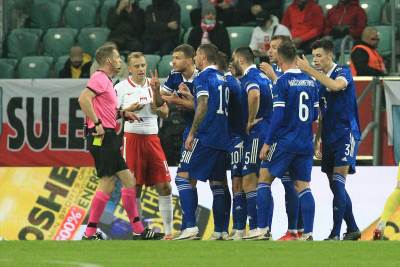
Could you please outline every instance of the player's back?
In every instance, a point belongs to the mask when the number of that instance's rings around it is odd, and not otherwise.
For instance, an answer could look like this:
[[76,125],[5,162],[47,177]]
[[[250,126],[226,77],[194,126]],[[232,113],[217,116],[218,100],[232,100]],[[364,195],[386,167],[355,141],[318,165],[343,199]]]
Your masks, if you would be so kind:
[[214,68],[210,66],[203,70],[194,81],[195,93],[196,93],[195,100],[195,106],[197,109],[197,99],[199,96],[206,95],[208,96],[208,107],[207,112],[203,120],[198,129],[197,136],[202,144],[202,145],[228,151],[230,139],[228,125],[228,114],[229,92],[225,77],[218,71]]
[[[272,94],[271,92],[272,84],[269,78],[254,65],[248,69],[248,70],[245,74],[240,80],[243,89],[248,93],[245,94],[246,102],[247,104],[247,99],[249,92],[255,85],[259,88],[260,94],[260,98],[259,109],[256,115],[256,119],[264,118],[251,129],[254,131],[263,132],[269,125],[272,113]],[[245,110],[244,115],[247,121],[248,113],[248,105]]]
[[318,117],[318,91],[316,83],[307,75],[296,69],[292,69],[285,72],[277,81],[273,88],[274,100],[274,109],[282,107],[285,107],[284,111],[283,120],[281,124],[273,134],[272,142],[278,142],[280,147],[289,152],[300,154],[313,154],[313,139],[312,124]]
[[245,98],[245,93],[240,84],[239,80],[234,77],[230,72],[225,75],[229,92],[228,119],[229,117],[229,128],[231,136],[243,136],[245,131],[246,122],[247,118],[243,116],[244,110],[247,106],[247,102],[244,102]]
[[331,144],[345,135],[351,133],[356,140],[360,140],[360,132],[358,112],[355,89],[355,85],[349,68],[342,66],[335,65],[331,73],[328,73],[329,77],[335,80],[339,77],[345,79],[347,84],[346,88],[343,90],[334,92],[330,91],[324,86],[320,85],[320,105],[322,117],[322,123],[323,127],[322,134],[322,138],[325,144]]

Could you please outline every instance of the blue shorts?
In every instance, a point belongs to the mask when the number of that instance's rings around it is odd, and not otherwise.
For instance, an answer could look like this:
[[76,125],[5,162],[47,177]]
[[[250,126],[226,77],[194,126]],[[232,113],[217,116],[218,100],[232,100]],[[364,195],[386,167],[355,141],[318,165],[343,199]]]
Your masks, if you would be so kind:
[[230,161],[231,173],[231,177],[242,177],[242,162],[244,146],[244,142],[242,137],[238,136],[235,136],[231,138],[232,145],[230,153]]
[[273,143],[271,146],[267,156],[267,160],[261,162],[261,168],[267,168],[273,177],[282,177],[287,176],[288,171],[292,180],[298,180],[307,182],[311,182],[311,173],[313,162],[313,155],[296,154],[285,151],[279,148],[279,144]]
[[193,150],[189,151],[185,150],[182,155],[184,155],[181,160],[180,165],[187,164],[189,175],[190,178],[204,182],[208,180],[219,181],[224,181],[226,178],[227,162],[228,156],[226,151],[215,149],[210,147],[204,146],[200,143],[199,139],[195,138],[193,144]]
[[334,167],[349,166],[349,174],[354,174],[356,171],[356,158],[358,151],[359,142],[355,140],[352,134],[349,134],[335,142],[331,144],[324,146],[322,142],[322,157],[321,166],[322,172],[329,174],[333,174]]
[[182,135],[182,143],[180,152],[181,156],[180,162],[177,169],[177,173],[184,172],[188,172],[188,164],[183,161],[184,158],[186,154],[185,146],[185,142],[189,132],[190,128],[185,128],[185,129]]
[[263,139],[260,134],[252,133],[244,139],[244,153],[242,159],[242,164],[243,168],[242,173],[243,176],[253,173],[255,173],[258,175],[261,162],[260,158],[259,157],[259,153],[263,145]]

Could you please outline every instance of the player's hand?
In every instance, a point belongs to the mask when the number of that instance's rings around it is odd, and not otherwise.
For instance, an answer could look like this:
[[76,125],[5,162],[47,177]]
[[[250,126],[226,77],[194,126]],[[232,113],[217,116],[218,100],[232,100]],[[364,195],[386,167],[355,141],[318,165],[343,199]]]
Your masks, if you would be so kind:
[[95,126],[95,132],[92,133],[93,136],[101,136],[105,134],[104,128],[103,127],[101,123],[99,125]]
[[296,60],[296,64],[300,70],[304,71],[305,73],[310,68],[310,64],[307,59],[303,54],[301,57],[299,55]]
[[160,82],[157,69],[155,69],[154,72],[150,70],[151,79],[150,82],[151,90],[152,88],[153,92],[159,92],[160,88]]
[[192,151],[193,148],[194,136],[192,133],[189,133],[189,134],[185,141],[185,149],[189,151]]
[[193,99],[193,95],[191,94],[190,90],[186,84],[182,83],[178,86],[178,92],[183,96],[189,99]]
[[255,125],[264,118],[259,118],[257,119],[256,119],[250,122],[249,120],[247,123],[246,130],[246,134],[249,135],[250,131],[253,127]]
[[137,122],[141,122],[144,120],[141,117],[137,116],[134,112],[130,111],[125,111],[124,114],[124,118],[130,122],[139,121]]
[[140,104],[137,102],[136,102],[132,104],[126,109],[126,112],[131,111],[131,112],[138,111],[142,109],[143,109],[144,105]]
[[264,144],[260,152],[259,157],[261,160],[265,160],[267,159],[267,155],[270,148],[271,147],[267,144]]
[[161,96],[163,100],[169,104],[177,105],[178,104],[180,100],[179,96],[175,95],[177,94],[172,94],[170,95],[163,95]]
[[322,159],[321,146],[321,140],[319,139],[320,140],[315,140],[314,145],[314,154],[316,159],[320,160]]
[[274,70],[271,65],[266,62],[263,62],[259,64],[259,66],[260,70],[265,73],[267,77],[273,81],[274,81],[278,78],[277,77]]
[[173,30],[177,30],[179,26],[177,22],[178,21],[172,21],[167,24],[168,28],[172,29]]

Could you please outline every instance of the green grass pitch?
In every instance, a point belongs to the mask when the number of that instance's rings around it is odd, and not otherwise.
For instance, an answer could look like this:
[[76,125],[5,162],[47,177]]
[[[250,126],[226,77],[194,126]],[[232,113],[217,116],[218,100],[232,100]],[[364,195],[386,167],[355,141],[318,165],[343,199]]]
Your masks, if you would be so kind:
[[392,266],[400,267],[400,243],[395,241],[387,242],[300,242],[242,241],[238,242],[232,241],[72,241],[68,242],[44,241],[0,241],[0,267],[23,266],[56,266],[99,267],[103,266],[168,267],[191,267],[204,266],[209,267],[220,266],[239,267],[255,266],[260,267],[317,266],[322,267],[337,266],[375,266],[379,267]]

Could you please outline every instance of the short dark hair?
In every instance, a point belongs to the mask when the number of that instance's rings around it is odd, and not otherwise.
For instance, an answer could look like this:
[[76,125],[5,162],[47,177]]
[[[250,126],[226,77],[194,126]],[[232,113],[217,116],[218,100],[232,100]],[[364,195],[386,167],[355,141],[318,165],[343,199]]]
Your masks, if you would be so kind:
[[276,40],[281,40],[282,43],[287,42],[292,42],[291,38],[289,36],[283,35],[274,35],[271,39],[271,41]]
[[220,51],[218,53],[217,61],[216,59],[216,64],[219,70],[224,71],[226,71],[228,68],[228,58],[226,54]]
[[297,51],[295,45],[291,42],[284,42],[286,43],[282,43],[278,48],[278,55],[286,62],[291,63],[295,61],[297,56]]
[[96,60],[100,66],[104,65],[104,64],[106,61],[106,59],[111,57],[114,51],[115,49],[116,51],[116,47],[112,45],[102,45],[96,50],[95,57]]
[[195,52],[194,48],[191,45],[187,44],[183,44],[178,46],[173,50],[173,53],[178,52],[182,52],[186,58],[194,58]]
[[199,50],[203,52],[206,58],[209,63],[214,63],[214,65],[217,61],[218,55],[218,49],[215,45],[211,44],[203,44],[198,47],[198,51]]
[[321,48],[326,52],[333,52],[334,50],[334,46],[332,41],[327,39],[320,39],[314,42],[313,42],[311,46],[312,50],[319,48]]
[[144,54],[141,52],[132,52],[128,55],[127,62],[129,66],[130,64],[133,59],[140,58],[142,57],[146,59]]
[[252,64],[253,64],[255,60],[255,56],[251,48],[247,46],[248,47],[240,47],[236,49],[235,48],[234,54],[236,54],[242,57],[246,60],[247,63]]

